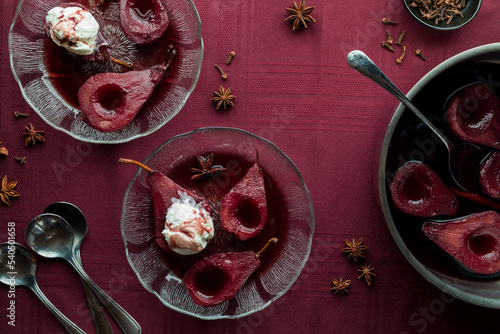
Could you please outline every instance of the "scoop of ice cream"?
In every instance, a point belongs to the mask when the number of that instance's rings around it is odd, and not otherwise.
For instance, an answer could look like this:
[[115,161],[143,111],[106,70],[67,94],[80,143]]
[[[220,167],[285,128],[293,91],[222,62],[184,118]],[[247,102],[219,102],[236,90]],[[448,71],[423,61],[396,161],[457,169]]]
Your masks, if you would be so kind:
[[47,13],[46,20],[50,37],[56,44],[65,48],[72,53],[79,55],[88,55],[92,54],[95,48],[99,29],[99,25],[93,16],[90,12],[82,8],[74,6],[68,7],[57,7],[53,8]]
[[166,217],[165,228],[162,233],[173,252],[184,255],[188,255],[197,253],[204,249],[207,245],[209,240],[213,238],[214,234],[214,230],[213,221],[208,212],[203,207],[201,203],[196,203],[195,199],[185,193],[179,193],[180,198],[172,198],[172,204],[167,211]]

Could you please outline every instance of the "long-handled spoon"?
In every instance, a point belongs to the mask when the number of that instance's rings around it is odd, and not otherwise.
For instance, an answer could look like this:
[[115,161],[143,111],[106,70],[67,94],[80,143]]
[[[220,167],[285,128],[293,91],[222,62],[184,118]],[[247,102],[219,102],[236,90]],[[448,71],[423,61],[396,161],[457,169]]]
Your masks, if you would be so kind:
[[[51,204],[45,208],[44,213],[50,213],[58,215],[67,221],[73,230],[74,236],[74,240],[72,250],[74,257],[83,269],[80,250],[81,244],[87,233],[87,223],[84,215],[80,209],[71,203],[63,202],[57,202]],[[91,314],[96,334],[108,334],[113,333],[112,329],[95,295],[92,291],[90,286],[82,279],[82,285],[84,289]]]
[[68,333],[86,334],[78,327],[58,310],[47,298],[42,292],[37,284],[35,276],[36,272],[36,262],[34,257],[26,248],[19,244],[15,243],[9,243],[5,242],[0,244],[0,281],[6,285],[25,286],[34,292],[40,300],[41,300],[63,325]]
[[398,99],[427,125],[444,144],[448,151],[448,166],[452,177],[456,184],[465,190],[470,190],[471,186],[471,175],[467,173],[461,172],[459,167],[460,161],[464,161],[464,157],[483,156],[486,154],[480,147],[470,143],[462,143],[454,144],[441,133],[416,107],[387,77],[363,52],[356,50],[349,53],[347,60],[349,65],[354,69],[368,78],[372,80],[390,93]]
[[69,223],[59,216],[54,214],[45,213],[33,218],[28,224],[25,231],[25,237],[28,244],[32,249],[40,255],[49,258],[61,258],[69,262],[78,273],[83,280],[87,282],[117,324],[124,333],[141,333],[141,328],[137,322],[120,306],[101,289],[96,284],[86,273],[78,262],[73,254],[72,250],[74,238],[74,233]]

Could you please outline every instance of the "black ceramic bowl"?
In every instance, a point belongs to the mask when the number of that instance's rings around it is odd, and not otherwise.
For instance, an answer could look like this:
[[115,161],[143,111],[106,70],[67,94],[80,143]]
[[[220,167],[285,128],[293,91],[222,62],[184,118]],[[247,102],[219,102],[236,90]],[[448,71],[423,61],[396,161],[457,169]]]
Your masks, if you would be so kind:
[[419,8],[410,6],[415,0],[403,0],[406,7],[412,15],[414,17],[421,23],[431,28],[438,30],[452,30],[457,29],[465,25],[471,21],[475,17],[479,10],[481,5],[482,0],[466,0],[466,5],[461,11],[463,17],[457,15],[448,25],[445,21],[441,21],[437,24],[435,24],[435,20],[433,19],[428,20],[422,17],[421,13]]

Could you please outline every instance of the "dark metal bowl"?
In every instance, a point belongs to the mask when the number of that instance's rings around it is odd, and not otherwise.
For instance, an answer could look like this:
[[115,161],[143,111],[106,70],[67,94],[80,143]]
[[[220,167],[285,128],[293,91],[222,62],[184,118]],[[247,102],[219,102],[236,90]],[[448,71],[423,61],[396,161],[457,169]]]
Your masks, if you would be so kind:
[[[390,198],[389,187],[392,176],[399,165],[418,156],[441,175],[446,184],[447,163],[446,150],[437,145],[429,146],[431,135],[427,127],[400,103],[389,125],[382,144],[378,174],[378,182],[381,205],[388,227],[399,249],[413,267],[428,281],[446,293],[467,302],[489,308],[500,309],[500,279],[478,279],[462,274],[459,269],[423,236],[421,232],[422,219],[405,214],[395,208]],[[461,81],[491,80],[500,83],[500,42],[470,49],[446,60],[427,73],[406,95],[425,115],[450,136],[452,136],[443,119],[443,106],[452,92],[457,89],[456,85],[462,85]],[[474,209],[464,207],[461,214],[465,214],[463,210]],[[431,106],[428,105],[426,101],[431,101]],[[437,85],[441,89],[435,89]]]
[[421,23],[431,28],[438,30],[452,30],[457,29],[465,25],[471,21],[475,17],[479,10],[481,5],[482,0],[467,0],[465,8],[461,11],[464,17],[456,16],[447,26],[446,22],[441,21],[436,25],[433,19],[429,20],[422,18],[420,13],[419,8],[415,8],[410,6],[413,0],[403,0],[406,7],[412,15],[414,17]]

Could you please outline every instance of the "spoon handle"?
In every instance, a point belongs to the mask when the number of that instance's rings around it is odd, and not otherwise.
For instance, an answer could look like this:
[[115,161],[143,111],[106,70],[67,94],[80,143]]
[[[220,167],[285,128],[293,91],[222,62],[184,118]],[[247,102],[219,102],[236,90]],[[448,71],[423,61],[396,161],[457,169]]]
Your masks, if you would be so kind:
[[56,317],[62,324],[66,328],[67,333],[74,334],[87,334],[77,326],[56,308],[47,298],[40,289],[36,281],[29,287],[46,306]]
[[86,273],[81,266],[74,257],[73,257],[68,260],[79,274],[83,281],[85,281],[96,295],[106,309],[119,327],[123,333],[132,334],[139,334],[143,331],[140,326],[135,319],[134,319],[119,305],[100,288]]
[[[90,310],[96,334],[112,334],[113,331],[96,297],[88,283],[82,279],[81,280],[82,284]],[[79,251],[75,252],[75,257],[79,264],[83,267]]]
[[350,52],[348,56],[348,64],[354,69],[379,85],[394,96],[423,121],[438,137],[446,146],[449,152],[452,147],[452,143],[445,137],[441,133],[415,106],[387,77],[376,65],[372,60],[361,51],[356,50]]

